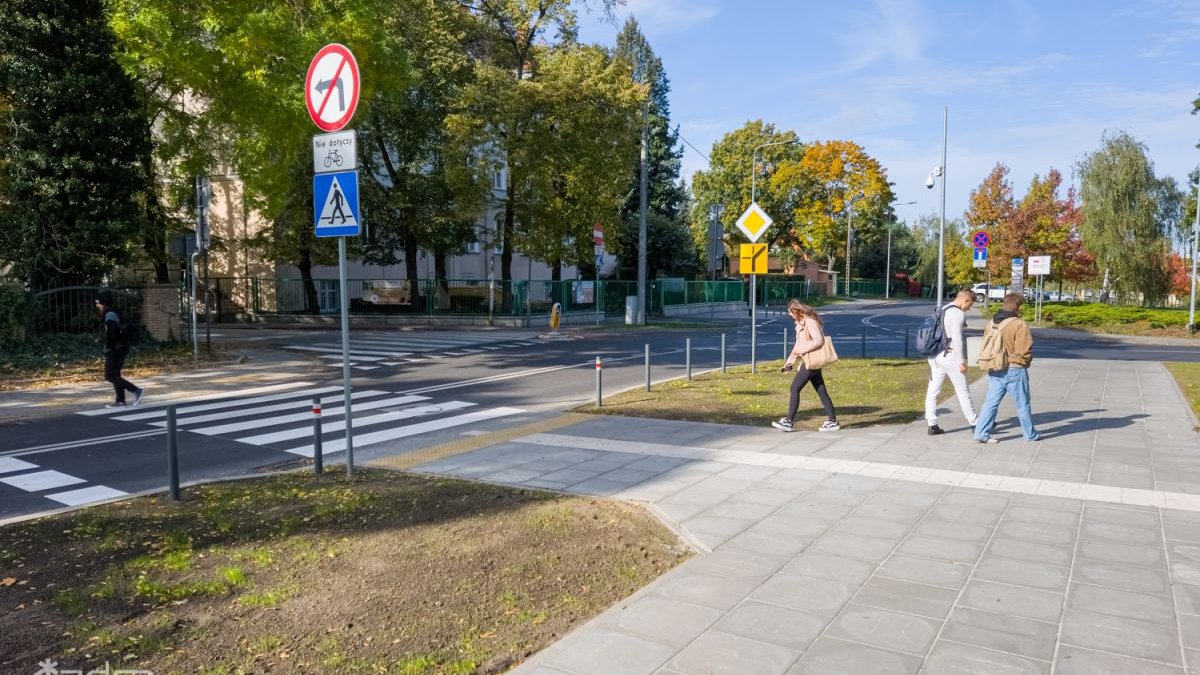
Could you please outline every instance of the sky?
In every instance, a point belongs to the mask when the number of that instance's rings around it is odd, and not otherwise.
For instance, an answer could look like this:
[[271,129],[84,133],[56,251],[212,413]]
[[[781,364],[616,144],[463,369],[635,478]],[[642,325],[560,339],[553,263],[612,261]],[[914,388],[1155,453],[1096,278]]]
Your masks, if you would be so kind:
[[[1102,147],[1105,132],[1125,131],[1145,145],[1158,177],[1173,176],[1185,190],[1188,173],[1200,164],[1200,115],[1191,115],[1192,101],[1200,95],[1200,0],[1114,0],[1035,2],[1024,0],[844,0],[818,3],[807,0],[629,0],[617,10],[616,26],[603,21],[597,13],[580,12],[580,39],[610,45],[627,15],[635,16],[663,63],[671,85],[671,116],[684,138],[706,155],[723,135],[756,118],[796,132],[802,140],[851,140],[884,165],[895,192],[897,217],[908,222],[940,210],[940,187],[925,188],[926,177],[942,161],[943,109],[947,109],[946,218],[962,217],[970,195],[998,162],[1008,166],[1016,198],[1024,196],[1033,177],[1057,168],[1067,182],[1077,184],[1077,162]],[[707,159],[685,145],[683,177],[706,168]]]

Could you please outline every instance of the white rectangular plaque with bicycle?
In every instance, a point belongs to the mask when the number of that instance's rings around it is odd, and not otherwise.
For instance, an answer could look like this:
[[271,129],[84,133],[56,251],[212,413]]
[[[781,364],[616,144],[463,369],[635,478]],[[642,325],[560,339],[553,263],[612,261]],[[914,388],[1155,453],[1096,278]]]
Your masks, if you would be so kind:
[[313,159],[314,173],[324,173],[353,170],[357,168],[356,161],[357,134],[355,130],[350,130],[332,133],[313,135]]

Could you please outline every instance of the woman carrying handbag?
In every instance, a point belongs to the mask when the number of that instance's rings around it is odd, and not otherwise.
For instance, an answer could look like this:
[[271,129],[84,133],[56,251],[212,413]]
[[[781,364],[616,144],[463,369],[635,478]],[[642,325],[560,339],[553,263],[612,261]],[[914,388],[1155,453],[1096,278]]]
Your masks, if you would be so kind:
[[824,408],[827,418],[818,429],[823,432],[840,430],[835,410],[827,390],[821,368],[838,360],[831,340],[824,335],[822,322],[813,307],[792,298],[788,305],[788,312],[795,321],[796,339],[795,344],[780,372],[792,371],[796,361],[801,360],[790,387],[790,396],[787,416],[773,422],[772,426],[785,432],[794,431],[793,422],[798,410],[800,391],[807,384],[811,382]]

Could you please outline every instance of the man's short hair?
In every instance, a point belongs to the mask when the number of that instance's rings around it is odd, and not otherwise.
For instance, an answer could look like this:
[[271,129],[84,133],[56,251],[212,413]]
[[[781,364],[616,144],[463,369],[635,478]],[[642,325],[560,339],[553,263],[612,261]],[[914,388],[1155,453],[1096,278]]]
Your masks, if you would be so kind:
[[962,289],[957,292],[956,297],[956,301],[974,301],[975,293],[969,289]]
[[1024,300],[1023,296],[1019,293],[1013,292],[1009,292],[1004,297],[1002,301],[1002,308],[1004,311],[1019,312]]

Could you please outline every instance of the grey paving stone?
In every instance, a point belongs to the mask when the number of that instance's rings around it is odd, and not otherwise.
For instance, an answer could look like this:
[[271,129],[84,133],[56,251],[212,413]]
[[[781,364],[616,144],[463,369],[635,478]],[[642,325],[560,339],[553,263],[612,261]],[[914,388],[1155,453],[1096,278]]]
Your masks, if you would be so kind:
[[893,539],[897,542],[907,533],[911,526],[907,523],[873,518],[862,517],[855,515],[847,518],[834,526],[830,530],[830,534],[846,534],[859,535],[884,539]]
[[1071,609],[1112,616],[1130,618],[1171,627],[1175,626],[1175,614],[1172,600],[1169,596],[1138,593],[1074,582],[1068,594],[1066,606]]
[[659,594],[669,598],[720,610],[729,610],[754,590],[755,585],[744,582],[706,574],[686,572],[675,575],[656,589]]
[[1189,615],[1180,615],[1178,618],[1179,622],[1180,636],[1184,647],[1192,649],[1200,649],[1200,617]]
[[792,535],[816,537],[824,533],[831,525],[831,521],[811,520],[800,519],[793,515],[778,511],[760,520],[752,527],[756,531],[761,531]]
[[895,503],[888,499],[880,499],[877,494],[854,511],[855,516],[891,521],[908,525],[914,525],[926,516],[926,509],[920,507],[903,504]]
[[948,615],[958,595],[957,591],[918,583],[875,576],[866,583],[854,597],[853,603],[933,618],[940,621]]
[[998,536],[992,539],[988,546],[986,555],[1021,560],[1066,568],[1071,562],[1073,555],[1073,550],[1069,547],[1038,543]]
[[715,630],[799,651],[806,649],[820,634],[829,619],[770,604],[748,601],[739,605],[729,613],[715,626]]
[[615,625],[625,631],[679,648],[689,643],[723,616],[721,611],[650,594],[637,599],[613,617]]
[[990,581],[1059,592],[1066,590],[1070,568],[1065,567],[1044,565],[1032,562],[985,555],[976,566],[974,578]]
[[963,606],[1006,614],[1035,620],[1057,622],[1062,614],[1063,594],[999,584],[983,581],[971,580],[965,589],[959,603]]
[[1077,557],[1092,560],[1151,567],[1156,569],[1164,566],[1165,558],[1163,550],[1157,547],[1137,546],[1123,544],[1107,541],[1101,541],[1086,539],[1080,539],[1076,553]]
[[806,551],[787,564],[784,568],[786,573],[835,581],[852,586],[860,585],[875,572],[877,566],[873,563],[812,551]]
[[1116,525],[1124,525],[1138,527],[1155,528],[1159,526],[1159,515],[1152,511],[1130,508],[1119,506],[1098,505],[1091,503],[1087,503],[1084,510],[1084,521],[1089,522],[1106,523]]
[[569,485],[566,490],[578,494],[598,496],[609,496],[627,487],[628,483],[611,481],[596,478]]
[[1130,544],[1161,545],[1162,537],[1157,523],[1152,527],[1147,527],[1091,522],[1085,517],[1080,530],[1080,537],[1096,540],[1102,540]]
[[681,523],[689,532],[705,535],[723,535],[726,539],[743,531],[753,524],[754,520],[749,518],[735,518],[711,516],[706,513],[686,520]]
[[923,675],[992,675],[998,673],[1009,675],[1048,675],[1051,671],[1050,662],[1038,661],[1011,654],[940,640],[929,655],[921,671]]
[[763,488],[761,482],[753,488],[733,495],[729,498],[728,503],[737,503],[767,505],[778,507],[795,500],[798,495],[789,491]]
[[990,526],[994,526],[1000,519],[1004,511],[976,506],[960,504],[948,504],[944,502],[929,511],[929,516],[935,519],[955,523]]
[[895,541],[848,534],[829,534],[820,538],[811,548],[815,551],[878,563],[884,560],[896,545]]
[[915,535],[957,540],[983,544],[991,537],[993,529],[991,526],[986,526],[947,522],[931,518],[927,518],[912,531]]
[[922,658],[821,636],[805,653],[801,660],[789,670],[787,675],[915,675],[921,667]]
[[529,470],[518,468],[510,468],[495,473],[484,475],[480,479],[485,482],[508,484],[518,484],[535,479],[541,476],[542,472]]
[[950,562],[895,553],[887,559],[877,572],[883,576],[924,584],[957,590],[961,589],[966,582],[973,568],[970,564]]
[[662,666],[676,652],[671,646],[625,634],[611,629],[597,628],[585,631],[567,644],[560,643],[551,648],[552,652],[547,654],[542,665],[549,668],[559,668],[581,675],[645,675]]
[[828,619],[836,615],[849,600],[857,588],[823,579],[808,577],[782,571],[752,592],[749,599],[801,611]]
[[1055,660],[1055,672],[1059,675],[1183,675],[1182,668],[1106,653],[1084,649],[1068,645],[1062,645]]
[[897,552],[916,556],[932,558],[953,562],[972,564],[977,560],[984,547],[982,543],[941,538],[932,536],[911,535],[898,547]]
[[1079,518],[1077,513],[1069,511],[1062,511],[1013,505],[1005,513],[1005,519],[1020,522],[1039,523],[1075,527]]
[[1070,513],[1078,515],[1082,512],[1083,502],[1078,500],[1040,495],[1014,494],[1011,499],[1011,506],[1048,510],[1058,512]]
[[857,504],[848,505],[814,500],[811,491],[795,502],[782,507],[779,513],[794,517],[800,522],[817,522],[829,525],[840,520],[853,511]]
[[800,652],[720,632],[710,631],[701,636],[671,660],[670,667],[685,673],[709,675],[743,675],[747,673],[766,675],[782,675],[799,656]]
[[1002,521],[996,530],[997,536],[1002,536],[1020,540],[1064,546],[1072,545],[1075,541],[1076,535],[1076,527],[1070,526],[1010,521]]
[[1200,586],[1186,583],[1177,583],[1172,585],[1172,591],[1177,612],[1184,614],[1200,615]]
[[1057,638],[1058,626],[1054,623],[1037,621],[964,607],[958,607],[950,614],[941,637],[957,642],[1047,661],[1053,658]]
[[939,621],[851,603],[834,619],[825,633],[831,637],[924,657],[942,625]]
[[708,574],[756,584],[762,583],[781,569],[788,560],[787,557],[770,554],[764,554],[732,548],[721,548],[705,556],[693,559],[685,563],[688,572]]
[[[530,670],[520,669],[519,671],[520,675],[572,675],[566,671],[542,666],[535,666]],[[663,671],[657,671],[661,673]]]
[[1128,591],[1158,594],[1171,594],[1171,582],[1166,572],[1156,569],[1109,563],[1080,559],[1075,564],[1073,575],[1076,581]]
[[767,554],[775,554],[789,557],[797,555],[809,547],[813,541],[813,537],[787,535],[760,531],[747,531],[738,534],[729,539],[723,546]]
[[1060,639],[1063,644],[1125,655],[1175,665],[1181,665],[1179,638],[1175,629],[1126,618],[1112,617],[1067,609],[1063,616]]

